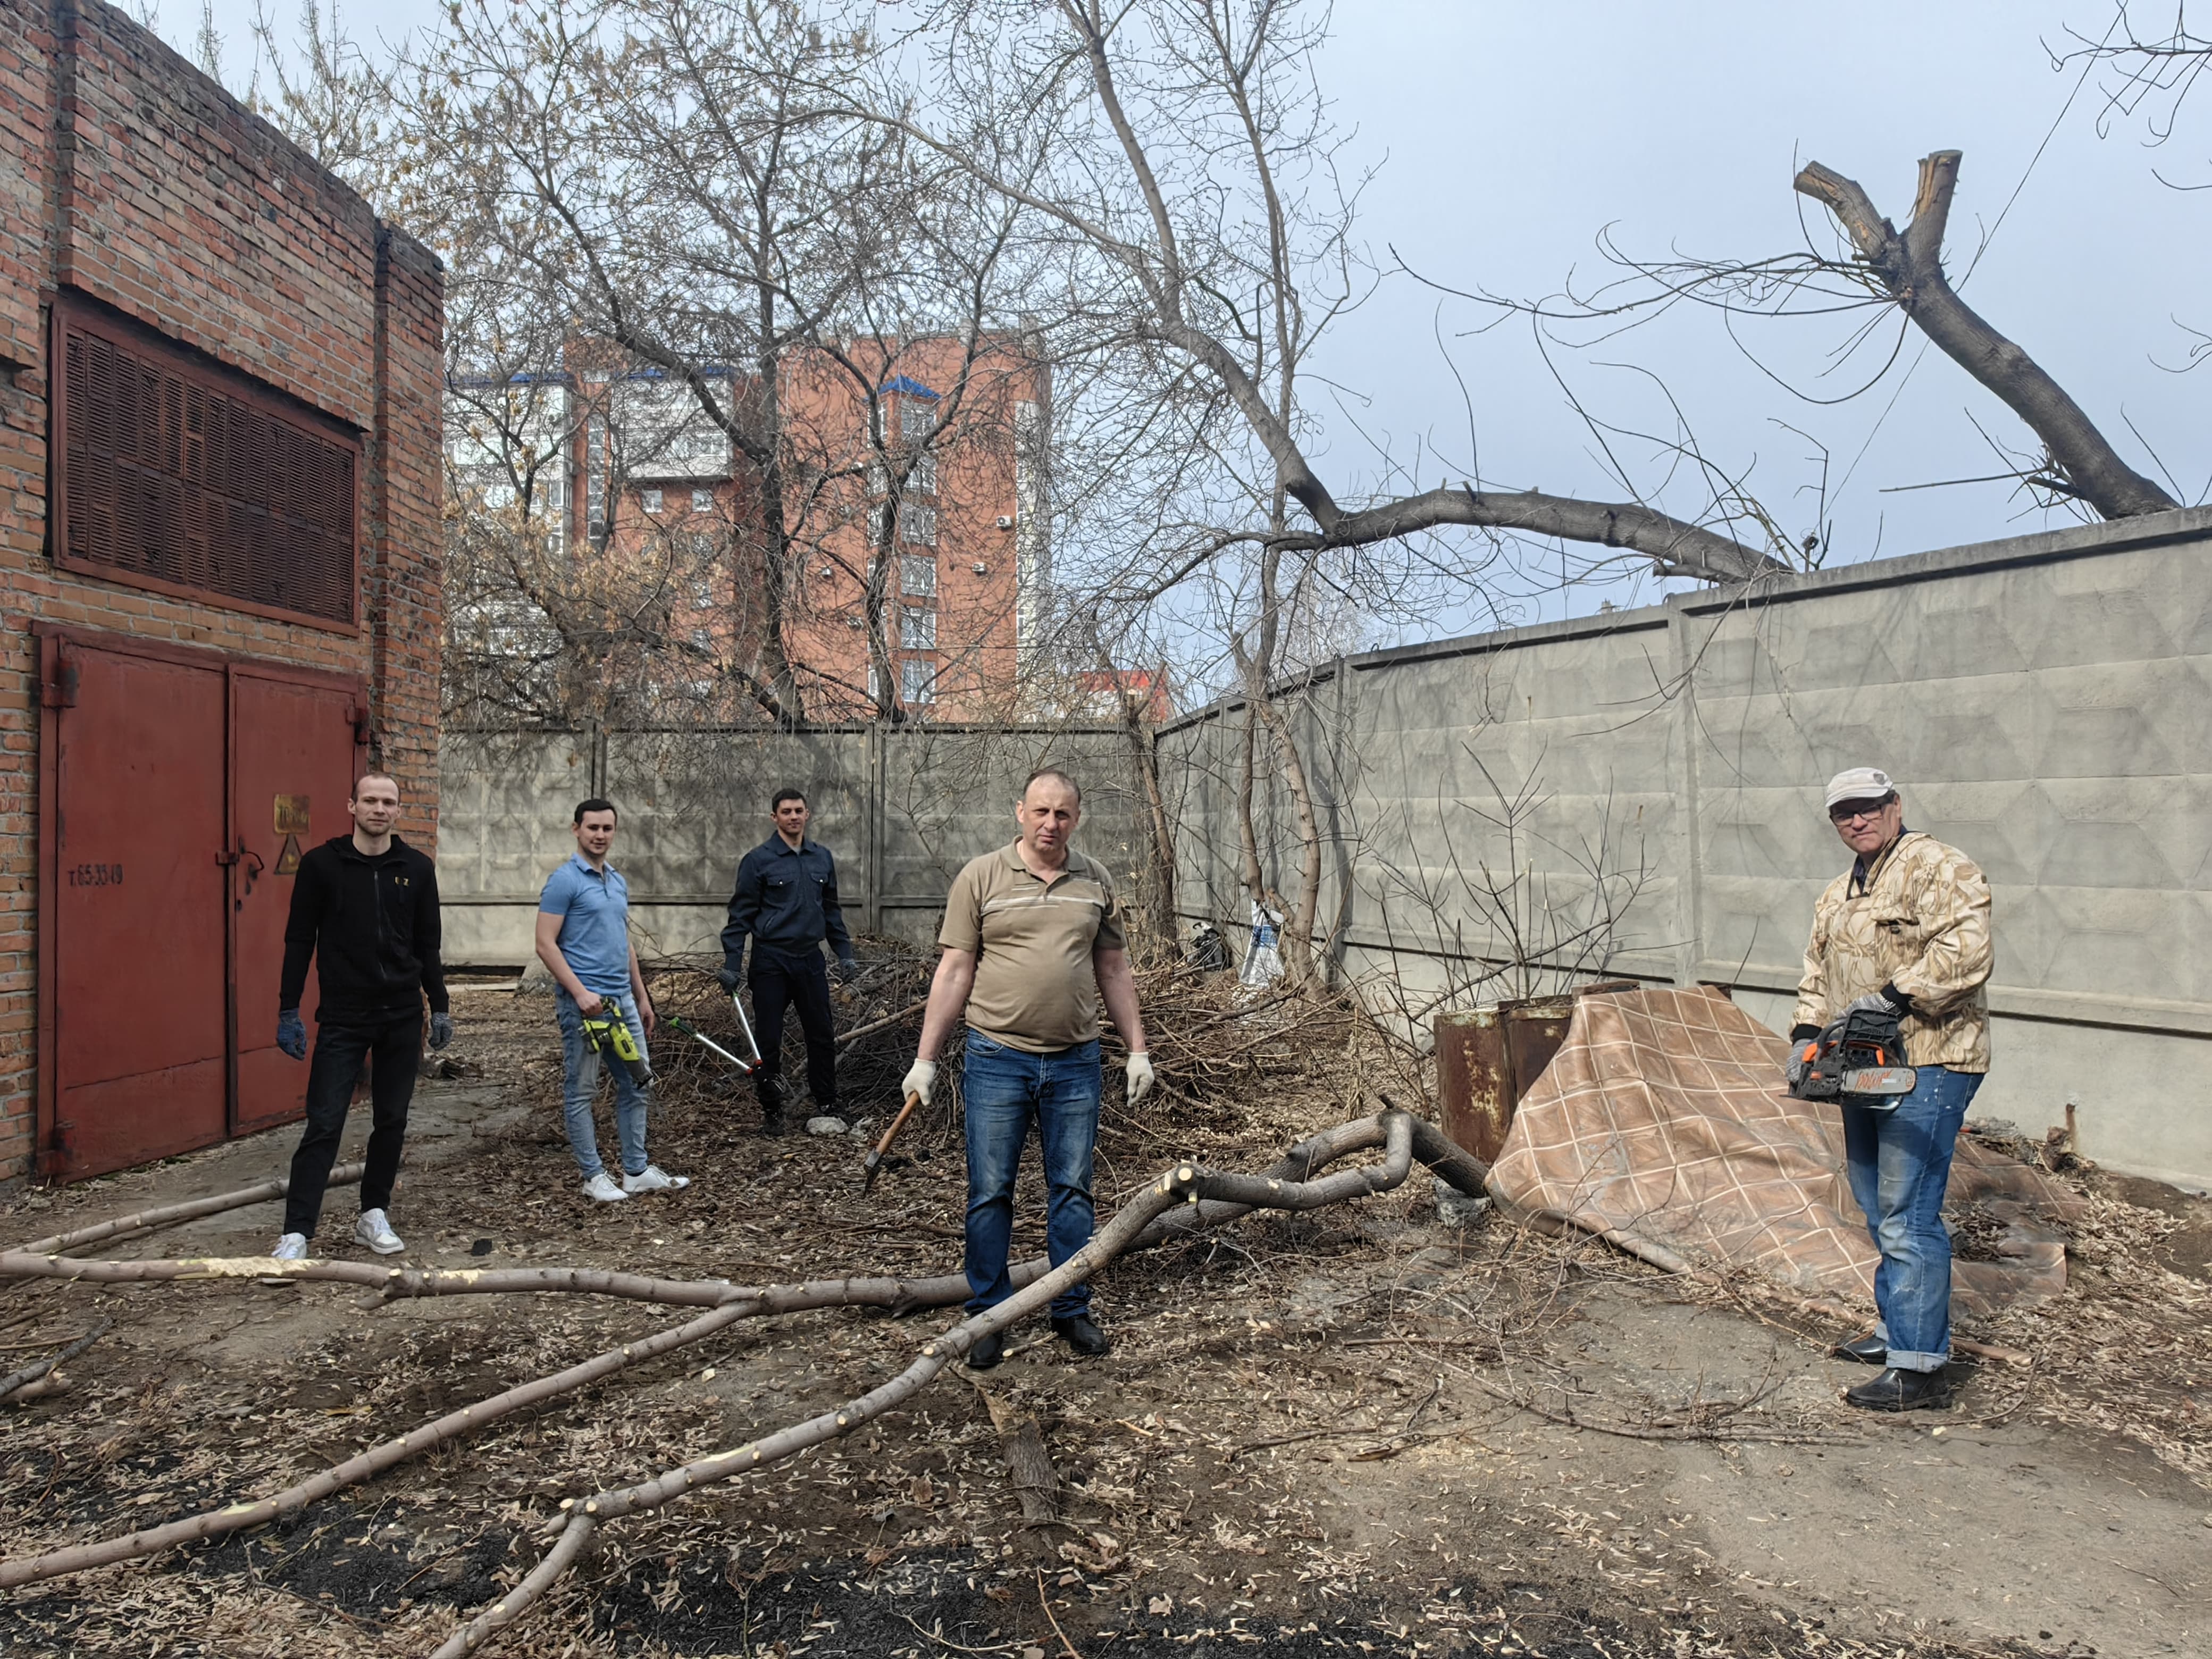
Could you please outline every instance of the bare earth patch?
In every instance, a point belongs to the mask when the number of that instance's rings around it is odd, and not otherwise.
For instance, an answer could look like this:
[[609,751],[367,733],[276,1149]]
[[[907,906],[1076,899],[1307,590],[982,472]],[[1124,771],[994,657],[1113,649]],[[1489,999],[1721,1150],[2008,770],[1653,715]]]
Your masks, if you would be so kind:
[[[1871,1421],[1838,1401],[1851,1370],[1822,1357],[1833,1337],[1747,1285],[1698,1291],[1591,1243],[1440,1223],[1425,1177],[1370,1202],[1249,1222],[1128,1259],[1099,1291],[1113,1355],[1079,1364],[1041,1328],[1016,1334],[1007,1364],[977,1380],[957,1370],[859,1435],[599,1534],[592,1559],[495,1649],[516,1655],[1391,1654],[2198,1653],[2212,1629],[2212,1294],[2198,1249],[2212,1205],[2092,1175],[2093,1218],[2073,1243],[2068,1295],[1972,1334],[2033,1354],[2034,1366],[1971,1371],[1954,1410]],[[744,1441],[882,1382],[952,1316],[837,1310],[743,1322],[697,1346],[507,1421],[269,1528],[8,1594],[0,1602],[0,1654],[423,1654],[538,1562],[560,1501]],[[266,1493],[435,1415],[679,1320],[669,1309],[554,1295],[377,1303],[347,1287],[222,1282],[107,1286],[40,1280],[0,1287],[0,1371],[112,1317],[115,1328],[65,1369],[67,1390],[0,1410],[0,1551],[13,1558]],[[749,1089],[721,1086],[704,1053],[665,1040],[655,1158],[697,1179],[686,1194],[601,1209],[581,1197],[560,1128],[550,1003],[477,991],[460,1000],[456,1077],[424,1083],[394,1218],[419,1266],[580,1265],[767,1284],[855,1270],[921,1275],[957,1267],[963,1168],[949,1113],[917,1126],[869,1200],[853,1138],[762,1139]],[[1345,1008],[1282,1005],[1236,1018],[1223,988],[1152,987],[1170,1092],[1139,1121],[1109,1111],[1098,1184],[1116,1194],[1182,1155],[1255,1169],[1380,1088],[1419,1110],[1421,1076]],[[9,1241],[280,1174],[294,1137],[286,1131],[25,1201],[0,1216]],[[262,1254],[274,1237],[273,1204],[92,1249],[115,1257]],[[847,1107],[881,1124],[908,1033],[893,1029],[850,1056]],[[1018,1492],[1007,1447],[1023,1431],[1043,1448],[1055,1489]],[[350,1257],[351,1195],[327,1205],[321,1248]],[[1041,1249],[1041,1191],[1028,1196],[1018,1248]],[[875,991],[891,1007],[913,991],[901,963]]]

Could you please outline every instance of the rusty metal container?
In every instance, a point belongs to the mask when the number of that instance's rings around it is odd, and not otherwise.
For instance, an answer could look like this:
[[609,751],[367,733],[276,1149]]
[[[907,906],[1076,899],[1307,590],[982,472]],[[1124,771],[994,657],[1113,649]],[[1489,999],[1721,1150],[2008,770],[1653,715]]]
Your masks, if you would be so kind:
[[1504,1143],[1516,1098],[1512,1088],[1501,1010],[1494,1006],[1439,1012],[1433,1020],[1442,1129],[1450,1140],[1486,1164],[1494,1162]]
[[1449,1139],[1485,1163],[1493,1163],[1504,1148],[1517,1107],[1561,1047],[1571,1026],[1574,1001],[1581,996],[1635,988],[1634,981],[1606,981],[1577,988],[1573,995],[1500,1003],[1474,1009],[1439,1012],[1433,1020],[1443,1130]]

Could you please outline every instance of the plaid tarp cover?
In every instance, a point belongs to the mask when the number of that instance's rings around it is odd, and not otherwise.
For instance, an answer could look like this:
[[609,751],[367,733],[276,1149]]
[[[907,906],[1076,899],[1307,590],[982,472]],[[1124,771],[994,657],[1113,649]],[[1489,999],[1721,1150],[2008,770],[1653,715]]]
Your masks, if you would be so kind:
[[[1717,991],[1701,988],[1595,994],[1578,999],[1565,1044],[1521,1103],[1489,1182],[1494,1196],[1510,1209],[1558,1217],[1665,1266],[1754,1269],[1806,1295],[1871,1305],[1876,1255],[1844,1176],[1841,1120],[1835,1106],[1790,1099],[1782,1080],[1787,1043]],[[2064,1221],[2079,1212],[2079,1200],[2036,1170],[1962,1134],[1945,1208],[1956,1235],[1970,1213],[1978,1259],[1954,1261],[1954,1310],[1971,1314],[2057,1294],[2064,1287]]]

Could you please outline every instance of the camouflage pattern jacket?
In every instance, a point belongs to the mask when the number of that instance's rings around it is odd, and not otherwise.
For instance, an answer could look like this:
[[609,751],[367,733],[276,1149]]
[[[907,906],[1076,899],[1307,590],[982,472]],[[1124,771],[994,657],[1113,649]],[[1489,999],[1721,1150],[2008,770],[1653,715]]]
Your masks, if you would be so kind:
[[1981,870],[1961,853],[1925,834],[1905,830],[1863,872],[1858,863],[1829,884],[1816,904],[1794,1024],[1820,1026],[1849,1003],[1889,985],[1912,1000],[1901,1026],[1908,1063],[1979,1073],[1990,1069],[1986,984],[1993,968],[1990,890]]

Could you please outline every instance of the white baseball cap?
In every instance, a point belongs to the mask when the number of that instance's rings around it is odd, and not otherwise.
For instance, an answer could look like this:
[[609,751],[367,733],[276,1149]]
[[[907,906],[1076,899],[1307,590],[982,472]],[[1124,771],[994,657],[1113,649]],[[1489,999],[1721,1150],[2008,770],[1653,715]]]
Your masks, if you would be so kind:
[[1881,799],[1895,792],[1895,785],[1887,773],[1874,768],[1853,768],[1838,772],[1828,782],[1826,793],[1826,807],[1830,811],[1842,802]]

